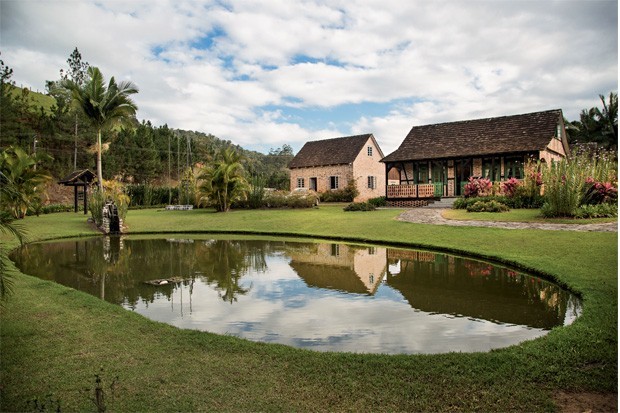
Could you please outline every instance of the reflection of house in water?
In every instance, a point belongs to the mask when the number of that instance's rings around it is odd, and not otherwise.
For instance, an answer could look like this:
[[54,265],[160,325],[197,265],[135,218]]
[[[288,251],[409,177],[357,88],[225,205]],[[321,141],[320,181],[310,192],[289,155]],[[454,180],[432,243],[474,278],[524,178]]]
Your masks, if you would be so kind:
[[570,294],[554,284],[487,263],[448,255],[419,251],[387,249],[388,266],[387,285],[399,290],[413,308],[432,313],[447,314],[478,318],[496,322],[526,325],[531,327],[548,329],[563,324]]
[[385,274],[387,262],[386,248],[357,246],[341,244],[304,244],[290,253],[291,259],[290,265],[309,287],[328,288],[354,293],[369,294],[374,294]]

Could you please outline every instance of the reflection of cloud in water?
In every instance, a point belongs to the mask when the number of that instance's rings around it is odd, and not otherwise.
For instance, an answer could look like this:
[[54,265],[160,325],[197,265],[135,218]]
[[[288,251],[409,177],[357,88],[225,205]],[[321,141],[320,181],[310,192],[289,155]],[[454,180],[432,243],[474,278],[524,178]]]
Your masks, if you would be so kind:
[[[581,312],[579,300],[551,283],[484,262],[430,252],[332,243],[219,239],[196,242],[168,242],[164,239],[128,239],[117,245],[115,260],[106,260],[105,252],[117,244],[106,245],[98,238],[28,245],[15,257],[18,267],[24,272],[61,283],[123,305],[153,319],[181,327],[235,335],[258,341],[274,342],[320,350],[397,353],[432,353],[454,351],[483,351],[506,346],[543,335],[551,328],[571,323]],[[172,277],[182,279],[162,286],[147,284],[150,279]]]
[[[243,337],[255,341],[273,342],[323,351],[376,352],[395,353],[439,353],[453,351],[483,351],[507,346],[544,335],[546,331],[518,326],[510,326],[486,321],[413,311],[400,295],[387,286],[382,286],[374,299],[369,300],[345,298],[336,292],[313,290],[307,295],[295,294],[282,300],[274,300],[273,296],[284,292],[284,286],[301,282],[286,272],[283,266],[276,275],[265,275],[246,277],[245,283],[252,283],[252,290],[233,305],[223,301],[211,287],[200,281],[195,282],[191,314],[188,309],[189,293],[186,288],[176,290],[173,296],[175,307],[173,311],[171,301],[152,303],[147,314],[151,318],[170,323],[181,328],[190,328]],[[185,294],[183,316],[181,316],[180,294]],[[136,312],[142,312],[142,306],[138,306]]]

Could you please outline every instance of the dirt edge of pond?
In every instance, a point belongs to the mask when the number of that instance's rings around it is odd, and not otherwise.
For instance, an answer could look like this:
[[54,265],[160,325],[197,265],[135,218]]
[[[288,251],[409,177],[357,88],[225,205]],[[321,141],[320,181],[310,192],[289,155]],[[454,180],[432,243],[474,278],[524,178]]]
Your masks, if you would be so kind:
[[589,412],[593,413],[600,412],[618,412],[618,402],[617,393],[605,393],[583,392],[570,392],[558,391],[553,396],[554,401],[560,412],[567,413],[580,413]]

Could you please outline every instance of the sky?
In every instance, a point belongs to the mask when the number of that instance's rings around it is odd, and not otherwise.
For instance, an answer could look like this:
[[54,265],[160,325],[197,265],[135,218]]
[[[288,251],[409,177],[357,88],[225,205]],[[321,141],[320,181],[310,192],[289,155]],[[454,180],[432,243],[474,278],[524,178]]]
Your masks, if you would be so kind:
[[118,1],[0,0],[0,60],[13,69],[16,85],[44,92],[46,80],[58,80],[60,69],[68,69],[67,59],[76,47],[89,65],[99,67],[106,78],[133,81],[141,91],[133,97],[139,107],[137,118],[173,128],[209,133],[249,149],[264,153],[288,143],[296,154],[306,141],[373,133],[385,155],[395,150],[413,126],[533,112],[560,108],[569,121],[577,120],[582,109],[602,106],[598,95],[618,91],[618,6],[616,0],[507,1],[389,0],[248,0],[192,1],[174,0]]

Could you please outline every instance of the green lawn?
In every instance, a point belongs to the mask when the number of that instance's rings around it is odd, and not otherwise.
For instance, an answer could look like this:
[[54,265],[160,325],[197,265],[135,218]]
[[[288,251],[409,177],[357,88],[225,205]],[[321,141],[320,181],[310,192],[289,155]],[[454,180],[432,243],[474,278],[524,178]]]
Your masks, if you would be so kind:
[[[487,353],[397,356],[319,353],[176,328],[154,322],[83,293],[18,273],[14,277],[15,293],[1,313],[0,411],[27,411],[29,400],[42,400],[50,411],[50,400],[59,400],[63,411],[95,411],[91,398],[95,374],[101,371],[108,404],[111,411],[395,411],[553,411],[553,397],[558,391],[615,394],[617,387],[617,234],[564,231],[518,230],[423,225],[396,221],[399,210],[345,213],[338,206],[323,206],[313,210],[241,211],[219,214],[206,210],[182,211],[130,210],[127,221],[131,233],[176,232],[229,232],[291,235],[366,241],[433,248],[490,258],[535,271],[572,289],[584,299],[583,315],[569,327],[556,328],[543,338]],[[83,214],[65,213],[28,218],[23,222],[31,240],[92,234]],[[114,392],[107,387],[118,376]],[[15,245],[4,236],[3,241]]]
[[509,211],[500,213],[482,212],[468,212],[464,209],[448,209],[443,212],[443,217],[447,219],[460,220],[473,220],[488,221],[511,222],[546,223],[569,224],[573,224],[577,225],[616,222],[617,218],[574,219],[566,218],[544,218],[540,213],[540,209],[512,209]]

